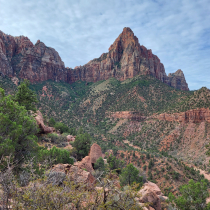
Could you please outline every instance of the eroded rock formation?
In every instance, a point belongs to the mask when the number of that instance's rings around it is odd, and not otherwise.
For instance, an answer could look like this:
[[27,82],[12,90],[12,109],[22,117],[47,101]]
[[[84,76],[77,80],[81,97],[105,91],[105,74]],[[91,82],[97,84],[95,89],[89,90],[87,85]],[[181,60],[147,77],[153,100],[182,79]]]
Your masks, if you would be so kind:
[[48,80],[50,79],[54,81],[62,81],[70,83],[80,80],[90,82],[95,82],[101,80],[105,80],[114,77],[121,81],[135,76],[140,74],[145,75],[152,75],[161,81],[173,87],[183,90],[189,90],[182,71],[179,70],[173,74],[166,75],[164,67],[159,58],[144,46],[139,44],[138,39],[130,28],[126,27],[115,41],[110,47],[108,53],[104,53],[98,58],[92,60],[83,66],[75,67],[74,69],[66,68],[58,53],[53,48],[47,47],[44,43],[39,41],[34,45],[28,38],[23,36],[15,37],[7,35],[0,31],[0,74],[9,76],[10,77],[16,76],[20,78],[24,78],[29,80],[33,83]]
[[58,53],[53,48],[47,47],[44,43],[39,41],[39,39],[35,45],[26,37],[24,36],[15,37],[7,35],[0,31],[0,71],[1,75],[5,76],[5,75],[10,77],[15,76],[22,78],[29,79],[32,83],[37,82],[48,80],[50,79],[56,81],[67,81],[67,76],[65,67]]
[[66,174],[66,176],[69,176],[70,180],[74,181],[75,183],[82,184],[86,184],[90,186],[95,182],[95,179],[91,173],[81,169],[78,167],[74,165],[66,164],[58,164],[53,167],[52,172],[61,172]]
[[153,115],[152,118],[156,118],[160,120],[173,121],[175,121],[183,123],[198,123],[203,122],[205,121],[210,123],[210,112],[209,108],[197,108],[199,109],[195,109],[189,110],[185,112],[176,113],[170,114],[165,113],[157,115]]
[[44,124],[44,120],[41,112],[38,110],[36,114],[35,119],[40,129],[40,133],[44,133],[45,134],[54,132],[56,130],[52,127],[49,127]]
[[151,182],[148,182],[144,184],[142,188],[138,193],[140,196],[139,200],[141,204],[142,203],[149,203],[149,206],[154,208],[156,210],[161,210],[161,203],[160,196],[162,196],[163,195],[161,191],[157,185]]
[[102,152],[101,147],[97,144],[95,143],[91,146],[89,154],[91,163],[96,163],[97,159],[101,157],[102,157]]
[[76,162],[74,165],[79,167],[81,169],[85,169],[89,172],[93,172],[94,170],[92,166],[92,165],[91,161],[90,156],[87,156],[83,158],[80,162]]

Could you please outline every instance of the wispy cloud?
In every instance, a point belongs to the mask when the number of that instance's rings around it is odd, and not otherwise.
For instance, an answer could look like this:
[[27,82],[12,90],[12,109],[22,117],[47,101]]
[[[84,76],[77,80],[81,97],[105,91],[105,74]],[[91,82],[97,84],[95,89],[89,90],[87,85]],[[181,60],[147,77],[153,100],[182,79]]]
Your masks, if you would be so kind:
[[103,52],[107,52],[109,47],[122,31],[123,27],[130,27],[138,38],[140,43],[153,51],[158,56],[165,67],[167,73],[174,72],[180,68],[183,70],[190,89],[197,89],[203,86],[210,88],[210,70],[209,72],[210,61],[209,57],[210,53],[210,9],[209,0],[176,0],[172,1],[162,0],[104,0],[80,0],[76,1],[70,0],[33,0],[29,1],[23,0],[12,0],[8,1],[0,0],[0,30],[8,34],[15,36],[24,35],[29,37],[34,44],[39,39],[47,45],[56,49],[59,53],[66,66],[72,67],[83,65],[94,58],[99,57]]

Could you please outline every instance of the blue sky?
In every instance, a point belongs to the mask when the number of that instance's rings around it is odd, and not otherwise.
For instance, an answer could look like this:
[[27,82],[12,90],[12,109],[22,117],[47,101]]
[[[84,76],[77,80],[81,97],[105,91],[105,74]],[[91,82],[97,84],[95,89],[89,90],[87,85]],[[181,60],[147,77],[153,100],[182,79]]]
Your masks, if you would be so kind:
[[210,87],[210,0],[204,0],[120,0],[42,0],[0,0],[0,30],[7,34],[15,36],[23,35],[26,36],[35,44],[38,39],[45,43],[47,46],[52,47],[58,51],[66,67],[74,68],[75,66],[82,65],[108,51],[109,46],[111,45],[122,31],[124,27],[130,27],[138,38],[140,43],[149,49],[160,58],[165,67],[166,73],[173,73],[178,69],[182,69],[191,90],[199,89],[203,86]]

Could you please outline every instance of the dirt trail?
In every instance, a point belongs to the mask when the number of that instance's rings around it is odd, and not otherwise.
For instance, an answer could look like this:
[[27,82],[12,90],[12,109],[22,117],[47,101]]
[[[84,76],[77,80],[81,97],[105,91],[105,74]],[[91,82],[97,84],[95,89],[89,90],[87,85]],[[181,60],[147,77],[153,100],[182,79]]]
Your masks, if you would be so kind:
[[142,150],[141,149],[141,148],[137,146],[133,146],[133,143],[131,143],[127,140],[124,140],[123,142],[128,144],[130,146],[136,149]]

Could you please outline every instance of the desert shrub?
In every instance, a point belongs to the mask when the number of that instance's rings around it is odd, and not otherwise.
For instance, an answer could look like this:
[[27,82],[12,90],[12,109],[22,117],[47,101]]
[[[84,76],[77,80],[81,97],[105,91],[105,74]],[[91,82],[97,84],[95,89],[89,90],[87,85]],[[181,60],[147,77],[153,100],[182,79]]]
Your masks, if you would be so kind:
[[50,125],[48,126],[54,127],[56,123],[57,122],[53,119],[55,118],[50,118],[48,124]]
[[39,159],[40,162],[44,162],[42,161],[47,160],[53,164],[63,163],[63,164],[67,163],[69,164],[73,164],[73,160],[74,159],[70,158],[70,152],[64,149],[61,149],[57,148],[54,146],[53,148],[49,150],[45,149],[45,148],[40,150],[38,155]]
[[94,169],[101,171],[104,171],[105,170],[105,166],[104,161],[102,157],[98,158],[100,159],[97,159],[96,163],[94,165]]
[[192,180],[190,180],[189,183],[180,187],[180,191],[181,195],[176,198],[175,197],[172,193],[169,194],[169,198],[170,200],[178,209],[183,210],[194,210],[192,209],[200,210],[209,209],[210,206],[206,204],[206,198],[209,196],[207,184],[205,180],[201,180],[201,182],[195,182]]
[[68,125],[67,127],[64,123],[58,122],[57,122],[54,127],[55,127],[56,130],[60,131],[61,134],[66,132],[70,132],[69,131]]
[[90,149],[91,142],[91,138],[89,134],[87,133],[83,133],[85,134],[80,134],[76,136],[75,140],[72,145],[76,148],[77,153],[76,154],[78,160],[80,160],[84,157],[87,156]]
[[109,164],[109,168],[112,170],[117,170],[118,174],[124,166],[125,164],[125,162],[120,160],[121,159],[118,159],[114,156],[111,154],[107,159],[107,163]]

